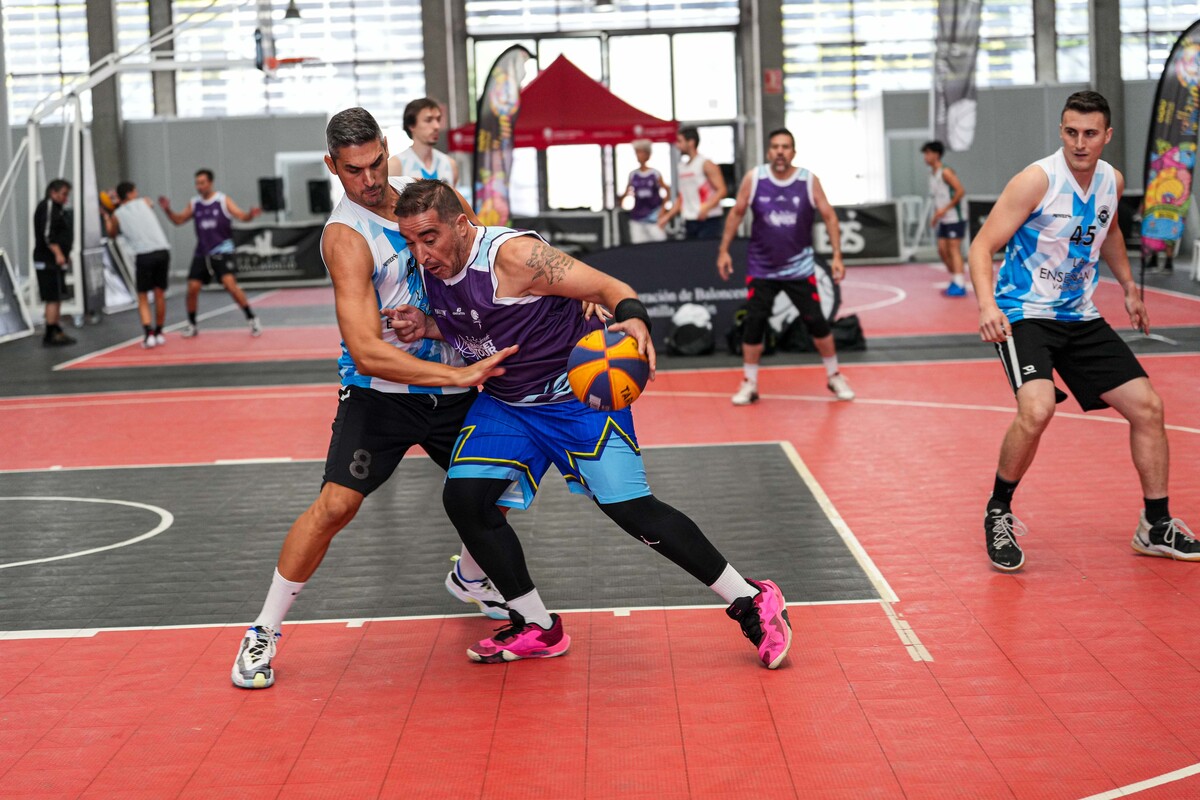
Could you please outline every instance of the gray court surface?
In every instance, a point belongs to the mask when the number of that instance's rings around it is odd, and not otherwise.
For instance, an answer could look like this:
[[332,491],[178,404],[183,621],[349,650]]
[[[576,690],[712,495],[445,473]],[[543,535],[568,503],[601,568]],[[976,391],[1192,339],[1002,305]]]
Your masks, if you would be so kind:
[[[0,631],[247,622],[257,615],[287,528],[315,497],[323,465],[316,463],[262,463],[210,466],[11,473],[0,476],[0,497],[0,514]],[[649,449],[644,454],[655,495],[691,515],[743,575],[775,579],[791,602],[876,599],[875,590],[778,444]],[[290,621],[466,613],[469,608],[451,597],[441,585],[459,542],[440,505],[442,474],[428,458],[407,459],[388,483],[366,501],[357,519],[335,539],[325,561],[289,613]],[[553,610],[720,604],[715,594],[620,530],[588,500],[570,493],[553,470],[544,480],[532,509],[510,514],[542,596]],[[2,568],[11,564],[106,546],[145,534],[160,525],[162,516],[152,509],[102,502],[69,502],[50,497],[122,501],[160,508],[174,516],[172,525],[156,536],[126,546],[73,558]]]

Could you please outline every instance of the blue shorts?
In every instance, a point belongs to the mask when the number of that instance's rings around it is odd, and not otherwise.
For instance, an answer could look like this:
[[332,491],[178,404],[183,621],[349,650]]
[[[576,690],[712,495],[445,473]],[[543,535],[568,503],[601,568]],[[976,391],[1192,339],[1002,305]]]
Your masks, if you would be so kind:
[[600,412],[574,401],[534,406],[512,407],[484,393],[479,396],[469,411],[451,457],[447,478],[488,478],[509,480],[514,483],[499,501],[499,505],[527,509],[534,499],[538,485],[551,464],[557,467],[572,492],[586,495],[605,505],[651,495],[633,426],[631,409],[614,412]]

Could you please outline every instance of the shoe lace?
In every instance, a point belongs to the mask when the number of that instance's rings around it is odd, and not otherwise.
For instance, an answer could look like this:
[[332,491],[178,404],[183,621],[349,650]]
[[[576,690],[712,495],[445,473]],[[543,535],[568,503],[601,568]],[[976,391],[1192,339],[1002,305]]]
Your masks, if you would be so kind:
[[1028,532],[1028,527],[1011,513],[1005,513],[994,518],[992,526],[993,539],[992,543],[993,549],[998,549],[1017,546],[1014,536],[1025,536]]
[[1196,544],[1195,535],[1182,519],[1172,518],[1168,522],[1164,534],[1164,543],[1169,546],[1174,547],[1176,543],[1176,536],[1182,537],[1180,544],[1189,545]]
[[247,648],[247,655],[253,660],[259,660],[264,657],[277,635],[270,627],[255,627],[255,640]]
[[494,629],[495,635],[491,638],[495,641],[505,642],[515,637],[528,626],[523,617],[515,612],[510,612],[510,618],[509,622]]

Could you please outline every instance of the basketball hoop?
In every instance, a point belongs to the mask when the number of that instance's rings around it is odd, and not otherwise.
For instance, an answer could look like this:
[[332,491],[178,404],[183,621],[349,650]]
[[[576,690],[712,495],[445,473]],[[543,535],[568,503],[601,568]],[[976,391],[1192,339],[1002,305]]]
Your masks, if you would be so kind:
[[268,78],[274,78],[278,69],[288,67],[297,67],[307,62],[316,62],[320,60],[314,57],[286,57],[280,58],[274,57],[270,57],[264,60],[263,71]]

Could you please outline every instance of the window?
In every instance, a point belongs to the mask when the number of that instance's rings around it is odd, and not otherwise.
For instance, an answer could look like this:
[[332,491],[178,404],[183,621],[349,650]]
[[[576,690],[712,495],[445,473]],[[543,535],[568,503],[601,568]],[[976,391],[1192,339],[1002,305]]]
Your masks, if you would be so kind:
[[[1120,0],[1121,70],[1123,80],[1157,80],[1161,75],[1163,65],[1179,35],[1193,23],[1200,12],[1200,5],[1182,0]],[[1057,0],[1056,5],[1056,29],[1059,52],[1057,61],[1058,79],[1062,82],[1089,82],[1091,69],[1088,6],[1087,0]]]
[[[22,124],[38,104],[53,93],[61,90],[85,74],[89,65],[85,2],[52,2],[45,0],[28,0],[24,2],[4,2],[2,18],[4,36],[9,120],[11,124]],[[85,118],[91,117],[90,94],[81,98]]]
[[609,4],[598,3],[594,0],[466,0],[466,23],[468,35],[485,36],[508,33],[532,34],[584,31],[607,31],[669,28],[734,26],[740,21],[738,0],[612,0]]

